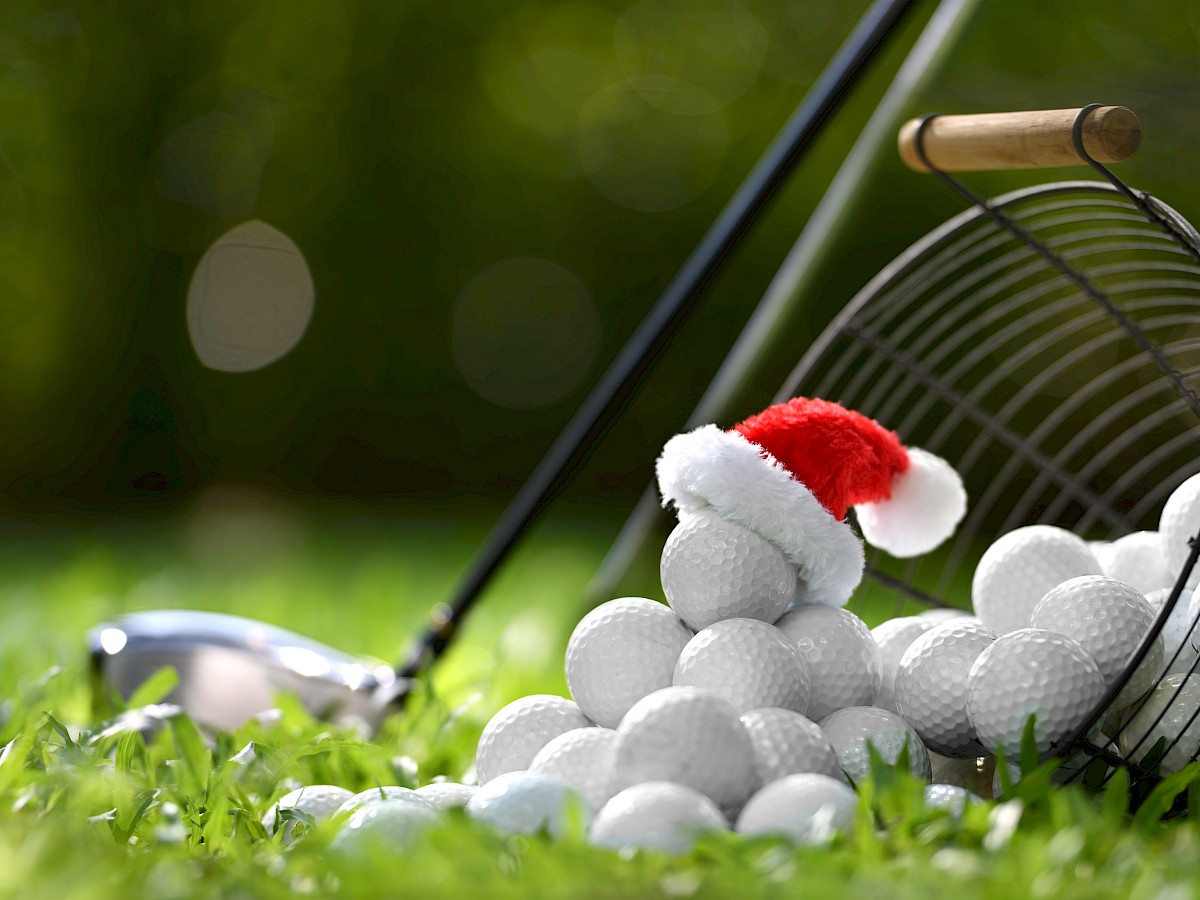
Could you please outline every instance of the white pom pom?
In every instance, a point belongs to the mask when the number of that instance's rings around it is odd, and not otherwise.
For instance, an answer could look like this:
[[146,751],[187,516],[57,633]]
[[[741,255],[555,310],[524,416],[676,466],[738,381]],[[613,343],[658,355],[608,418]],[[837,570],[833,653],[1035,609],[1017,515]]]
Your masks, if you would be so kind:
[[855,508],[861,532],[867,542],[896,557],[905,558],[921,555],[932,550],[953,534],[955,528],[966,512],[966,493],[958,474],[944,459],[918,448],[908,447],[907,451],[910,463],[908,470],[892,479],[891,499],[885,502],[857,504]]

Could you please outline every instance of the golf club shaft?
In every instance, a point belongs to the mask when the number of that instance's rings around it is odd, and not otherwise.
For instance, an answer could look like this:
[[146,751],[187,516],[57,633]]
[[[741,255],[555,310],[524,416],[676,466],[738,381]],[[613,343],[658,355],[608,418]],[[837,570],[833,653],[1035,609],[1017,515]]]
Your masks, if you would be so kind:
[[[507,507],[472,560],[442,614],[424,631],[400,667],[398,682],[408,684],[411,678],[426,669],[443,651],[460,622],[525,531],[580,464],[626,403],[647,372],[649,367],[789,175],[793,168],[846,97],[915,0],[875,0],[773,143],[752,170],[653,307]],[[391,700],[393,707],[402,705],[406,695],[399,691]]]

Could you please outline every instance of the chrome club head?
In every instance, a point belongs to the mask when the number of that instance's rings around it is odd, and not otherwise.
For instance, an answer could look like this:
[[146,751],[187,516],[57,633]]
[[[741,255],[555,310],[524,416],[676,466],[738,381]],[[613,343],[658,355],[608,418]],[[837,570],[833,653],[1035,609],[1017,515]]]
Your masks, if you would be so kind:
[[178,683],[162,701],[178,704],[202,726],[230,731],[275,705],[277,695],[294,694],[313,715],[337,723],[377,726],[387,704],[406,691],[392,668],[380,661],[352,656],[282,628],[237,616],[184,610],[159,610],[134,613],[93,628],[88,638],[94,676],[101,692],[108,685],[126,699],[157,670],[170,665],[178,674]]

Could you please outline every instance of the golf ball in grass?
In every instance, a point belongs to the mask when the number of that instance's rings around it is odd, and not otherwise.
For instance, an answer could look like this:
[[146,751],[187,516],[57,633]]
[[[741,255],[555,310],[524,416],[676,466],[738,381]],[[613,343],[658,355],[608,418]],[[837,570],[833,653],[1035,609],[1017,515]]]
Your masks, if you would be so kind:
[[870,753],[867,746],[871,745],[885,764],[895,766],[904,747],[908,747],[909,769],[913,775],[928,781],[931,773],[928,751],[913,728],[901,717],[892,711],[875,707],[850,707],[833,713],[820,722],[820,726],[836,752],[840,767],[853,783],[858,783],[870,774]]
[[531,695],[512,702],[497,712],[484,728],[478,743],[475,766],[478,781],[482,785],[507,772],[527,770],[535,755],[553,738],[567,731],[592,725],[576,704],[567,699],[551,695]]
[[[1182,572],[1190,551],[1189,540],[1200,533],[1200,473],[1185,480],[1171,495],[1166,502],[1160,517],[1159,532],[1163,557],[1168,572],[1174,578]],[[1187,586],[1193,590],[1200,582],[1200,565],[1196,565],[1188,577]]]
[[924,632],[909,647],[900,661],[895,686],[895,709],[916,731],[929,749],[943,755],[962,758],[977,758],[987,751],[978,741],[967,710],[967,680],[972,667],[981,653],[997,639],[997,633],[984,624],[968,620],[960,622],[952,621]]
[[791,710],[776,708],[754,709],[742,715],[741,720],[750,736],[753,746],[755,769],[758,785],[764,785],[788,775],[803,773],[817,773],[840,779],[842,775],[836,754],[826,735],[817,724],[806,717]]
[[1124,536],[1109,544],[1103,552],[1095,554],[1105,575],[1128,584],[1142,594],[1170,586],[1178,573],[1169,571],[1162,550],[1162,541],[1158,532],[1142,531]]
[[534,834],[545,830],[555,837],[561,837],[565,833],[570,816],[575,815],[583,826],[587,827],[591,814],[586,801],[580,793],[562,780],[548,774],[525,771],[517,771],[503,774],[481,786],[465,807],[468,816],[502,832],[520,834]]
[[800,844],[826,844],[836,832],[849,830],[853,825],[858,795],[844,782],[822,774],[804,773],[785,776],[766,785],[749,799],[737,820],[736,831],[743,834],[781,834]]
[[672,855],[686,853],[692,846],[697,835],[707,830],[723,830],[728,828],[728,821],[710,798],[691,788],[673,782],[652,781],[638,784],[625,789],[610,799],[594,818],[590,833],[591,842],[599,846],[621,849],[634,847],[658,850]]
[[973,575],[972,598],[975,613],[978,618],[1001,634],[1028,627],[1034,608],[1046,593],[1059,584],[1077,576],[1102,574],[1099,563],[1083,540],[1065,529],[1046,525],[1034,525],[1016,529],[1001,536],[983,554]]
[[[1031,626],[1059,633],[1077,641],[1096,663],[1108,688],[1123,676],[1129,661],[1153,623],[1154,611],[1142,595],[1127,584],[1106,576],[1081,576],[1062,583],[1049,591],[1036,606],[1031,617]],[[1163,643],[1159,636],[1112,705],[1117,708],[1127,705],[1148,690],[1161,673],[1163,658]]]
[[884,622],[872,629],[871,634],[878,648],[880,661],[880,685],[873,704],[866,704],[895,711],[894,688],[900,662],[908,648],[920,635],[934,627],[934,622],[916,617],[899,617]]
[[712,692],[700,688],[680,686],[659,690],[635,704],[619,725],[613,788],[615,792],[644,781],[673,781],[695,789],[709,797],[722,809],[739,808],[755,787],[756,779],[752,742],[735,709],[729,702]]
[[534,758],[530,766],[530,771],[551,775],[560,779],[580,792],[592,810],[599,810],[610,797],[616,749],[617,734],[615,730],[597,727],[572,730],[552,739]]
[[[355,796],[348,790],[334,785],[311,785],[289,792],[274,803],[262,818],[262,824],[269,834],[275,833],[276,823],[283,812],[291,810],[310,816],[315,821],[321,821],[330,817],[348,800]],[[287,821],[282,827],[284,843],[291,842],[295,821]]]
[[674,685],[707,689],[729,701],[739,714],[760,707],[782,707],[803,713],[808,709],[810,693],[808,669],[797,645],[773,626],[757,619],[726,619],[699,631],[682,651],[675,666]]
[[[1178,772],[1200,752],[1200,675],[1167,675],[1133,714],[1117,737],[1117,743],[1123,758],[1145,765],[1147,755],[1162,756],[1156,770],[1163,775]],[[1155,746],[1161,740],[1165,741],[1165,754]]]
[[750,618],[772,623],[783,614],[797,591],[797,574],[795,568],[775,545],[754,533],[709,511],[684,514],[664,545],[660,566],[662,586],[671,607],[692,629],[699,630],[727,618]]
[[416,789],[415,793],[437,809],[442,810],[454,808],[464,808],[478,790],[477,786],[467,785],[447,781],[428,784]]
[[585,615],[576,626],[568,642],[565,659],[566,680],[572,696],[582,712],[598,725],[614,729],[631,705],[654,691],[671,685],[676,662],[693,633],[671,609],[661,603],[644,598],[628,597],[605,602]]
[[424,833],[441,821],[441,814],[429,804],[397,800],[369,803],[353,811],[330,843],[330,850],[336,854],[346,856],[364,855],[373,850],[393,852],[406,849]]
[[877,694],[881,677],[879,649],[866,625],[850,611],[837,607],[815,605],[792,608],[778,620],[775,627],[796,645],[805,662],[809,680],[810,695],[806,714],[813,719],[819,719],[840,708],[872,704]]
[[385,785],[370,788],[353,795],[348,798],[337,808],[336,813],[339,817],[347,815],[369,804],[377,802],[410,802],[426,806],[433,807],[431,801],[413,789],[395,785]]
[[1003,635],[983,651],[972,668],[968,681],[967,708],[979,740],[993,752],[1002,751],[1010,761],[1019,758],[1026,723],[1033,717],[1033,734],[1039,758],[1049,757],[1060,743],[1074,733],[1093,710],[1105,692],[1105,681],[1096,663],[1078,642],[1055,632],[1031,627]]
[[981,798],[960,786],[946,783],[934,783],[926,786],[924,790],[924,801],[927,809],[939,809],[945,811],[955,818],[961,817],[968,805],[981,802]]

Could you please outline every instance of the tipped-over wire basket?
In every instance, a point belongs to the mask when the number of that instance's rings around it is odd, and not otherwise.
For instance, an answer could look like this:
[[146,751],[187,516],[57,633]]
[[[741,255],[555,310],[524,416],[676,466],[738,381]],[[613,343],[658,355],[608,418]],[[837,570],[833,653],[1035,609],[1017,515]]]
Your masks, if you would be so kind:
[[[908,249],[861,290],[805,353],[776,397],[812,396],[837,401],[894,428],[906,442],[947,458],[962,475],[970,500],[967,516],[947,545],[924,559],[898,560],[868,548],[867,573],[850,607],[871,621],[936,605],[970,608],[972,572],[985,548],[1003,533],[1030,523],[1060,525],[1089,540],[1108,541],[1137,531],[1156,531],[1166,498],[1200,466],[1200,240],[1185,218],[1160,201],[1126,185],[1103,164],[1122,160],[1137,150],[1141,132],[1136,117],[1124,108],[1094,105],[1083,109],[977,116],[930,116],[909,123],[901,133],[901,153],[912,168],[931,172],[963,197],[969,207]],[[1160,611],[1125,672],[1075,734],[1054,748],[1056,754],[1089,764],[1069,766],[1070,775],[1098,785],[1120,764],[1148,780],[1200,756],[1200,707],[1167,740],[1114,743],[1099,730],[1138,711],[1153,691],[1117,718],[1112,703],[1158,637],[1173,609],[1190,601],[1195,543]],[[983,201],[947,172],[1078,165],[1090,163],[1104,180],[1049,182]],[[1200,631],[1193,619],[1183,647],[1167,656],[1154,677],[1161,691],[1195,672]]]

